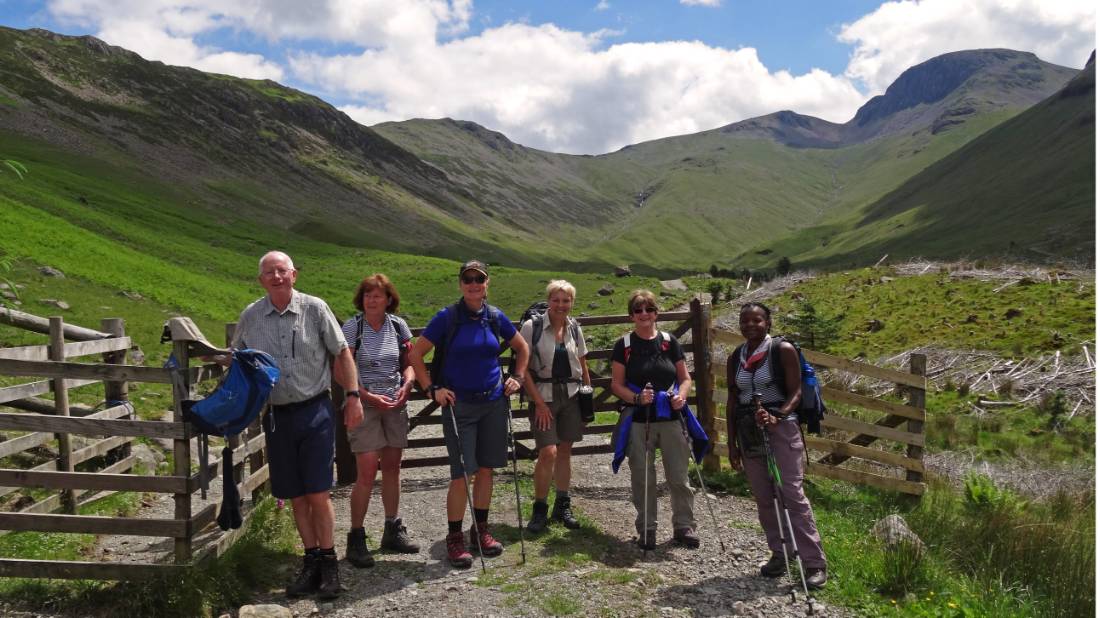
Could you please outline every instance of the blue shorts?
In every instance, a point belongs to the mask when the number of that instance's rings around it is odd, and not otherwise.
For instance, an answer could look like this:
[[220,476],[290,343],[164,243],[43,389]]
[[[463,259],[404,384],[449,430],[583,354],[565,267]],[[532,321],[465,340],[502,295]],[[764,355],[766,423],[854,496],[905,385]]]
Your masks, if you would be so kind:
[[334,455],[334,415],[331,401],[327,392],[303,402],[281,406],[272,406],[263,423],[266,441],[272,494],[277,498],[288,499],[330,490],[333,485]]
[[[450,462],[451,480],[463,478],[463,462],[465,466],[467,476],[472,475],[480,468],[497,468],[504,467],[507,461],[508,414],[510,413],[510,400],[506,397],[501,397],[497,400],[472,402],[457,401],[453,407],[459,433],[456,438],[450,408],[445,407],[443,413],[444,436]],[[458,458],[460,448],[463,461]]]

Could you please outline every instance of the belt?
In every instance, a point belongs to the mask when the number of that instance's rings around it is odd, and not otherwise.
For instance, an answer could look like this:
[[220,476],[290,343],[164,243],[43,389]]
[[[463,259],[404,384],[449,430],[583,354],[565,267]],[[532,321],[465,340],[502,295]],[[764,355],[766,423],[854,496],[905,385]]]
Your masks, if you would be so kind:
[[535,377],[534,380],[537,383],[567,384],[572,383],[580,384],[583,381],[579,378],[570,377],[568,378],[545,378]]
[[328,390],[325,390],[320,393],[306,400],[285,404],[272,404],[270,407],[272,412],[291,412],[306,406],[317,403],[330,397]]

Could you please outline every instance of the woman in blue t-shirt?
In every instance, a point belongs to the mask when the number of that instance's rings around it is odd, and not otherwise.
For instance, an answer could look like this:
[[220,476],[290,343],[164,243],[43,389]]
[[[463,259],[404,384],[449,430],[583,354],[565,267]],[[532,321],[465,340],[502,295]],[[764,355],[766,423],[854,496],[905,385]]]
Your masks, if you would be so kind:
[[[417,380],[433,400],[443,408],[444,436],[451,467],[451,480],[447,496],[448,535],[446,540],[448,557],[453,567],[468,568],[474,560],[463,537],[462,526],[467,503],[466,484],[473,475],[473,505],[475,525],[470,528],[469,547],[480,548],[483,556],[496,556],[503,552],[503,545],[489,534],[487,522],[492,493],[492,469],[506,465],[510,396],[522,387],[528,361],[528,346],[509,319],[499,310],[486,302],[489,280],[486,264],[473,259],[461,266],[459,273],[460,300],[436,313],[409,353]],[[499,363],[500,341],[504,341],[516,352],[515,375],[504,377]],[[423,358],[434,347],[437,352],[430,375]]]

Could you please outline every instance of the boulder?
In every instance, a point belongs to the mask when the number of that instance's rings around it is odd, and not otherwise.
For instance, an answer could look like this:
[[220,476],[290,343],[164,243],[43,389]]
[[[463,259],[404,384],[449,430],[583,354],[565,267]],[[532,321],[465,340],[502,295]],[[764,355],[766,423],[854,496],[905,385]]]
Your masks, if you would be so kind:
[[908,526],[904,519],[900,515],[892,514],[876,522],[872,529],[872,535],[876,538],[889,550],[896,550],[904,545],[914,550],[918,556],[924,553],[924,543]]
[[39,302],[43,304],[53,306],[60,309],[65,310],[70,309],[70,305],[66,302],[62,300],[56,299],[39,299]]
[[293,614],[288,608],[275,604],[262,604],[260,605],[246,605],[241,607],[238,611],[238,618],[292,618]]
[[628,265],[621,265],[614,268],[614,275],[617,277],[624,277],[629,276],[633,273]]
[[606,284],[600,288],[597,292],[598,295],[603,296],[609,296],[613,294],[615,290],[614,287],[609,284]]
[[52,267],[48,266],[41,266],[38,270],[41,274],[48,277],[65,278],[64,273]]

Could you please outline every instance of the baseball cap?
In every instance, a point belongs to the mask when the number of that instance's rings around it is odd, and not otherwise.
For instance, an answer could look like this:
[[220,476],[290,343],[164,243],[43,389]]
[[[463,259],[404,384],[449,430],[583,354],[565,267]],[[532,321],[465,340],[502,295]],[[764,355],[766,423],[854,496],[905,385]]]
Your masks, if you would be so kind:
[[489,276],[486,264],[478,260],[469,260],[462,265],[459,272],[459,278],[468,270],[474,270],[482,273],[487,277]]

